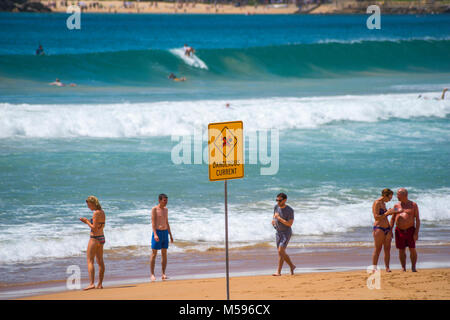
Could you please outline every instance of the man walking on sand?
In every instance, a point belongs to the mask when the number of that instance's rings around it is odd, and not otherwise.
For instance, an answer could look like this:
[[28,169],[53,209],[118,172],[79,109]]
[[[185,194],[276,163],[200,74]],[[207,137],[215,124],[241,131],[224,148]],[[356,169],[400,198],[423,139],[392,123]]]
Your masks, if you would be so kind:
[[287,195],[283,193],[278,194],[276,199],[277,203],[274,208],[274,216],[273,214],[272,224],[277,231],[276,234],[276,241],[279,259],[278,262],[278,268],[277,272],[272,275],[275,276],[281,276],[281,272],[284,261],[286,261],[290,267],[292,276],[296,267],[291,261],[289,256],[287,255],[286,250],[287,246],[292,234],[292,230],[291,227],[294,221],[294,210],[290,206],[286,205]]
[[392,231],[394,224],[396,224],[395,233],[395,241],[397,249],[399,249],[399,256],[403,271],[406,272],[406,247],[409,247],[411,263],[412,265],[412,272],[416,272],[417,253],[415,247],[415,243],[418,239],[418,236],[420,225],[419,211],[416,203],[408,199],[408,192],[404,187],[397,190],[397,197],[400,202],[393,207],[399,209],[399,213],[394,213],[390,223]]
[[164,194],[160,194],[158,198],[159,200],[159,204],[152,208],[152,212],[151,216],[153,233],[152,234],[152,253],[150,266],[151,268],[151,282],[156,280],[154,269],[155,271],[155,266],[156,258],[158,250],[161,250],[162,262],[161,260],[162,268],[162,280],[168,279],[165,273],[166,268],[167,264],[167,251],[169,244],[169,240],[168,238],[170,234],[170,240],[173,244],[173,238],[171,233],[170,226],[168,220],[168,210],[166,206],[168,201],[168,197]]

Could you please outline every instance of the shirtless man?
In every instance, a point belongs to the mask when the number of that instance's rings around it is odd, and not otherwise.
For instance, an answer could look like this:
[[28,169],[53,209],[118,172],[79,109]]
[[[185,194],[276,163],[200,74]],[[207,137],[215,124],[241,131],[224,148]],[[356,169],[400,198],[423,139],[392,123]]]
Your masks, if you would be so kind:
[[151,282],[156,280],[154,273],[156,258],[158,250],[161,250],[162,260],[162,280],[168,279],[165,273],[167,262],[167,251],[169,244],[168,238],[170,234],[170,240],[173,244],[173,238],[171,233],[170,226],[168,220],[168,210],[166,206],[168,201],[168,197],[164,194],[160,194],[158,198],[159,200],[159,204],[152,208],[151,218],[152,224],[152,231],[153,229],[151,246],[152,248],[152,253],[150,266],[151,268]]
[[420,224],[419,212],[417,204],[408,199],[408,192],[404,187],[397,190],[397,197],[400,202],[393,207],[397,208],[399,212],[394,214],[390,222],[391,230],[396,223],[395,236],[396,248],[399,249],[399,256],[403,271],[406,272],[406,249],[407,245],[409,248],[412,267],[412,272],[416,272],[417,253],[415,247],[415,243],[418,239]]

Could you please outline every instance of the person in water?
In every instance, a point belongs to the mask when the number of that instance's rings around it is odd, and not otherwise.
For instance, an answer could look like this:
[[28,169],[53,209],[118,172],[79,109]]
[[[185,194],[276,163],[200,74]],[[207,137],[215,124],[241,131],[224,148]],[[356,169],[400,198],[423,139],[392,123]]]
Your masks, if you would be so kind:
[[378,262],[379,256],[383,247],[384,247],[384,259],[386,270],[386,272],[391,272],[389,265],[390,261],[390,253],[392,238],[392,229],[390,228],[390,224],[388,220],[388,216],[396,212],[400,212],[395,209],[386,209],[385,203],[391,201],[393,195],[393,191],[387,188],[382,190],[381,197],[375,200],[373,204],[372,209],[373,216],[375,220],[373,227],[374,249],[372,257],[372,265],[375,270]]
[[39,46],[37,50],[36,51],[36,55],[45,55],[45,53],[42,45],[40,43]]
[[[443,90],[440,98],[433,98],[433,100],[443,100],[445,99],[445,95],[448,90],[448,88],[444,88]],[[421,94],[417,97],[420,99],[422,98],[428,100],[429,98],[424,96]]]
[[[103,288],[102,284],[105,271],[105,267],[103,257],[103,247],[105,240],[103,229],[104,229],[106,218],[98,199],[94,196],[90,196],[86,199],[86,203],[89,209],[93,211],[93,218],[89,220],[84,217],[80,218],[81,221],[89,226],[91,230],[90,234],[90,238],[87,249],[87,260],[89,277],[90,283],[88,287],[84,288],[84,290],[88,290],[96,288],[101,289]],[[99,266],[99,280],[97,286],[95,286],[95,274],[94,261],[95,257]]]
[[194,55],[195,51],[194,48],[191,47],[186,44],[184,46],[184,52],[186,56],[190,56]]
[[186,81],[186,77],[183,77],[179,78],[174,74],[172,73],[167,77],[171,80],[179,82],[180,81]]
[[[60,87],[63,87],[67,85],[63,83],[58,79],[60,78],[55,78],[57,79],[53,82],[48,84],[53,85]],[[74,83],[70,83],[69,85],[70,87],[74,87],[77,85]]]

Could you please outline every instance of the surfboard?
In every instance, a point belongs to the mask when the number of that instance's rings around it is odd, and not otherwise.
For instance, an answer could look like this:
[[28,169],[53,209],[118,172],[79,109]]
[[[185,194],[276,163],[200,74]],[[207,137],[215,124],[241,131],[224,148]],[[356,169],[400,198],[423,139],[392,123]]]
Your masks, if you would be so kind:
[[186,56],[183,48],[178,48],[174,49],[170,49],[169,51],[173,54],[181,59],[187,64],[193,67],[208,70],[208,66],[198,57],[194,54],[190,56]]

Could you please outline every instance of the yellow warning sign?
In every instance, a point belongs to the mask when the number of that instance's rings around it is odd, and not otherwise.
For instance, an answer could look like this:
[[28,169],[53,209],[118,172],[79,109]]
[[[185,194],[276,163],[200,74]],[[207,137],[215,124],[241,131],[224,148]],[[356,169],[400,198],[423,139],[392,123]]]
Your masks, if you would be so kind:
[[212,123],[208,124],[208,140],[209,162],[209,177],[210,181],[234,179],[243,178],[244,174],[244,168],[243,149],[244,145],[243,136],[243,121],[232,121],[234,122]]

